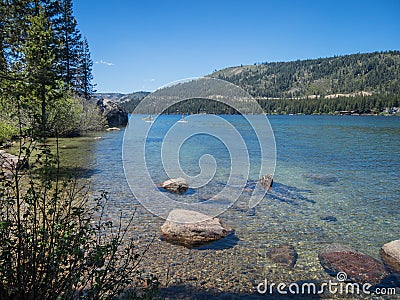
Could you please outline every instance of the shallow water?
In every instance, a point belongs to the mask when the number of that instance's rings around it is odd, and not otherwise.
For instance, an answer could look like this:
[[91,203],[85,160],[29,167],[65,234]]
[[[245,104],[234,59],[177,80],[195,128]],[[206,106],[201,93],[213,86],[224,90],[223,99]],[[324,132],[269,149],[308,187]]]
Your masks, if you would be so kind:
[[[166,243],[160,237],[159,227],[164,220],[147,212],[134,198],[125,179],[122,161],[122,146],[124,131],[96,133],[102,137],[96,140],[91,136],[82,142],[86,147],[76,161],[70,160],[70,165],[79,165],[95,191],[103,189],[110,193],[109,216],[117,216],[120,210],[127,217],[136,209],[135,221],[131,234],[138,237],[138,247],[143,247],[155,237],[143,263],[143,267],[158,274],[162,285],[169,288],[166,293],[180,292],[184,296],[186,286],[212,293],[225,292],[247,295],[256,293],[256,285],[267,277],[269,282],[327,281],[331,278],[318,263],[318,252],[325,246],[333,242],[348,244],[365,253],[379,259],[379,248],[385,243],[399,238],[400,187],[398,179],[400,174],[400,118],[392,117],[352,116],[269,116],[269,120],[274,131],[277,150],[277,158],[273,188],[255,208],[247,207],[248,194],[244,193],[237,202],[219,217],[235,229],[235,236],[196,250]],[[183,170],[192,176],[200,172],[198,161],[202,155],[209,153],[213,155],[218,165],[214,178],[207,186],[195,189],[184,195],[171,195],[175,200],[190,203],[200,202],[224,188],[230,169],[227,147],[216,139],[200,135],[186,141],[180,150],[181,165]],[[163,116],[146,143],[146,162],[155,183],[168,179],[163,169],[159,152],[163,135],[171,124],[179,120],[179,116]],[[249,147],[251,168],[246,190],[251,190],[258,177],[260,151],[255,142],[255,136],[240,116],[223,116],[237,127]],[[298,253],[297,263],[293,269],[287,269],[270,261],[266,256],[266,248],[282,244],[292,244]],[[190,126],[188,121],[182,128]]]

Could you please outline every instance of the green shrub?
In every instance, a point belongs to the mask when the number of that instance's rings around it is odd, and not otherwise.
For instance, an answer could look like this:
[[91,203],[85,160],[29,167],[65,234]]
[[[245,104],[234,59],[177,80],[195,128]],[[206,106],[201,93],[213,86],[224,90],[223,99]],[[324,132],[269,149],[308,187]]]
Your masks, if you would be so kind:
[[[99,197],[91,198],[87,187],[72,179],[61,181],[59,177],[59,157],[53,154],[45,143],[41,142],[34,146],[21,145],[21,152],[29,161],[29,169],[22,171],[14,168],[12,176],[0,176],[0,291],[1,299],[117,299],[123,296],[130,299],[151,298],[155,297],[159,284],[155,277],[144,278],[137,267],[143,254],[136,250],[132,238],[128,238],[126,234],[133,219],[133,214],[126,227],[122,226],[122,215],[116,224],[104,218],[108,195],[103,191]],[[146,282],[146,289],[140,289],[140,282]]]
[[18,133],[18,129],[15,127],[5,122],[1,122],[0,120],[0,144],[2,144],[12,139],[12,137],[16,136]]

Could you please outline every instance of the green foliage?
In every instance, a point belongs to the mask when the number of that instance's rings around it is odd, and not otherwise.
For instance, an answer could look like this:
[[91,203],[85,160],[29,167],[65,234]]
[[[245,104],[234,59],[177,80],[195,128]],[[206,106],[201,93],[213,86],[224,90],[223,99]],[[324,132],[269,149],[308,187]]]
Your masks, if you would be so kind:
[[[112,95],[113,96],[117,98],[118,102],[124,109],[130,113],[132,113],[135,109],[139,102],[149,94],[151,93],[147,92],[136,92],[129,94],[125,95],[121,95],[117,94],[116,95]],[[103,95],[106,96],[106,97],[111,95],[109,95]],[[99,95],[102,96],[102,94]]]
[[[323,58],[300,61],[268,63],[227,68],[213,73],[209,76],[231,82],[241,87],[258,100],[264,111],[268,113],[296,114],[333,113],[340,111],[356,111],[360,113],[380,113],[391,107],[399,107],[398,103],[400,92],[400,51],[388,51]],[[169,108],[165,113],[203,113],[232,114],[236,113],[233,109],[215,101],[203,99],[190,99]],[[131,113],[142,99],[132,94],[120,98],[121,104]],[[186,98],[178,85],[179,94],[182,99]],[[224,90],[222,94],[229,95],[230,90]],[[154,113],[155,109],[142,113]],[[174,93],[174,87],[170,87],[171,92]],[[201,88],[198,84],[195,88]],[[198,93],[203,94],[204,90]]]
[[42,136],[69,135],[93,128],[99,128],[91,123],[98,120],[101,125],[103,120],[94,117],[91,122],[81,120],[88,115],[87,111],[93,112],[93,107],[86,101],[81,101],[80,96],[88,99],[93,92],[92,77],[92,64],[87,40],[82,38],[76,26],[76,21],[72,14],[72,0],[48,0],[36,1],[22,0],[12,1],[1,1],[1,7],[2,17],[0,21],[1,32],[0,37],[0,104],[0,109],[3,121],[9,124],[13,124],[13,114],[19,111],[19,116],[23,118],[24,127],[28,127],[35,131]]
[[229,81],[243,88],[255,97],[280,98],[295,98],[313,95],[321,95],[364,91],[381,94],[400,94],[400,51],[390,51],[386,52],[379,52],[349,55],[289,62],[278,62],[228,68],[215,72],[209,76]]
[[[122,214],[116,224],[105,217],[106,205],[109,198],[105,192],[94,198],[90,196],[84,185],[73,179],[61,181],[59,177],[59,156],[51,152],[49,147],[42,141],[36,142],[29,141],[27,145],[21,143],[19,156],[24,156],[29,163],[29,169],[13,168],[4,170],[0,178],[0,294],[2,299],[117,299],[125,294],[137,299],[154,297],[158,286],[157,278],[145,278],[137,267],[144,253],[136,250],[133,239],[126,236],[133,219],[133,215],[128,219],[126,227],[122,226]],[[142,282],[147,282],[147,288],[139,287]]]
[[387,108],[395,107],[399,107],[400,101],[400,96],[392,95],[388,95],[384,96],[380,95],[374,95],[370,96],[341,97],[330,99],[257,99],[260,105],[266,113],[271,114],[330,114],[343,112],[345,113],[374,114],[378,114],[382,112]]
[[74,82],[75,89],[75,93],[81,97],[85,98],[86,100],[90,99],[95,91],[94,86],[91,82],[93,79],[92,70],[93,62],[90,55],[89,47],[88,42],[85,37],[83,41],[78,49],[78,60],[79,66],[77,70],[77,75]]
[[1,122],[0,120],[0,145],[5,142],[11,140],[13,137],[18,135],[18,131],[17,128],[5,122]]

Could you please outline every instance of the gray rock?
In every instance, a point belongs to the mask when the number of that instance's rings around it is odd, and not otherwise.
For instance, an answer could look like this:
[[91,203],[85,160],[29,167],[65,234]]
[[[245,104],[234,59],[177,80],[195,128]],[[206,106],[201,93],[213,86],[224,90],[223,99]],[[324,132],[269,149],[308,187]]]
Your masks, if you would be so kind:
[[117,127],[110,127],[105,130],[107,131],[120,131],[121,129]]
[[286,266],[292,269],[295,265],[298,257],[298,255],[294,247],[290,245],[283,245],[281,246],[275,247],[268,249],[267,253],[267,257],[273,261],[273,262],[281,264]]
[[120,126],[124,126],[128,124],[128,112],[118,104],[108,99],[101,99],[97,101],[97,105],[99,108],[102,115],[105,116],[108,122],[108,126],[113,127]]
[[20,159],[19,157],[6,152],[4,150],[0,150],[0,170],[2,170],[6,175],[11,175],[13,171],[17,169],[19,170],[24,169],[28,167],[28,163],[26,159],[22,157]]
[[189,186],[184,178],[177,178],[175,179],[170,179],[162,183],[161,183],[160,187],[167,190],[167,191],[175,193],[183,193],[187,191],[189,187]]
[[168,217],[164,224],[161,227],[162,236],[166,241],[186,246],[187,247],[196,247],[225,237],[233,232],[233,229],[223,223],[220,219],[211,217],[207,215],[194,211],[179,209],[175,209],[170,212]]
[[343,272],[347,275],[347,279],[350,280],[361,283],[369,283],[373,285],[379,284],[381,281],[389,275],[384,265],[379,261],[346,245],[336,244],[332,244],[323,249],[319,254],[319,259],[322,266],[329,274],[334,275],[338,274],[339,272]]
[[380,252],[382,259],[387,266],[388,266],[390,270],[396,273],[400,273],[400,240],[394,240],[394,241],[384,244],[381,249]]

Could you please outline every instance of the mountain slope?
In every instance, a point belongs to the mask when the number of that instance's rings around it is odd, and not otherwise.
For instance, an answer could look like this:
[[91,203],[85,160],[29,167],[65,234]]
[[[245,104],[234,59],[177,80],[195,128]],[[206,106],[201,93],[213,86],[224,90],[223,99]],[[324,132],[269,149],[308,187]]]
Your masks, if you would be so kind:
[[400,51],[388,51],[332,57],[288,62],[276,62],[226,68],[213,73],[209,76],[229,81],[243,88],[255,97],[278,98],[300,98],[342,94],[351,94],[356,95],[364,91],[364,95],[377,94],[400,94]]

